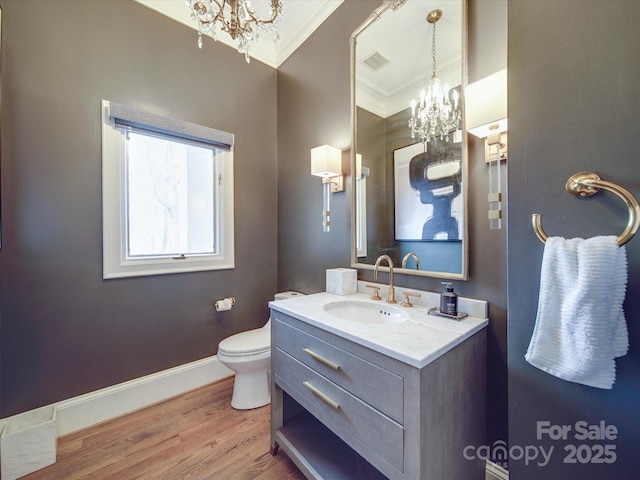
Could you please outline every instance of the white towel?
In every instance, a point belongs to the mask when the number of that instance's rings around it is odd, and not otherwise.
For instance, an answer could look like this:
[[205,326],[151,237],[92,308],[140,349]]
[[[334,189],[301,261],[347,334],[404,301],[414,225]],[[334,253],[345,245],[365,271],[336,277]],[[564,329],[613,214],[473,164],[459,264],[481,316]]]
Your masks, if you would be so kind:
[[600,236],[585,240],[550,237],[546,242],[542,261],[540,290],[536,322],[525,360],[538,368],[562,379],[598,388],[611,389],[615,379],[615,358],[626,354],[628,349],[628,332],[623,310],[627,281],[627,261],[625,248],[616,246],[616,236]]

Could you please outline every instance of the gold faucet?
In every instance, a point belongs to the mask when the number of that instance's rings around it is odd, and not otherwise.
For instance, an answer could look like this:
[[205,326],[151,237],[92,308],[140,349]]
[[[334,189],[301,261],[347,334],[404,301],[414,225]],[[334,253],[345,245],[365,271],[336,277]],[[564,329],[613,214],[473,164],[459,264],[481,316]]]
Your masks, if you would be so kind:
[[402,268],[405,269],[409,258],[412,257],[415,259],[415,265],[416,263],[415,269],[419,271],[419,261],[418,256],[414,253],[410,252],[405,255],[402,261]]
[[384,254],[379,256],[375,263],[374,270],[374,279],[378,279],[378,271],[380,264],[382,260],[387,260],[389,267],[389,293],[387,303],[393,304],[397,303],[395,298],[393,261],[388,255]]

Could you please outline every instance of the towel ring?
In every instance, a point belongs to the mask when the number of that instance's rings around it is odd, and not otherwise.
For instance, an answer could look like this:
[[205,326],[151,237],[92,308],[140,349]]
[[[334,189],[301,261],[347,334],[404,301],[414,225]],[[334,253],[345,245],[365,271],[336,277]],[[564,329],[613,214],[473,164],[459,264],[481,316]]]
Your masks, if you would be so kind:
[[[640,226],[640,206],[634,196],[626,189],[616,184],[602,180],[597,174],[590,172],[580,172],[569,178],[566,184],[566,191],[578,198],[587,198],[597,193],[601,188],[609,191],[615,194],[624,201],[628,209],[629,219],[625,229],[617,240],[617,245],[621,246],[628,242],[635,234],[638,230]],[[537,236],[544,244],[548,237],[541,224],[541,214],[532,214],[532,225]]]

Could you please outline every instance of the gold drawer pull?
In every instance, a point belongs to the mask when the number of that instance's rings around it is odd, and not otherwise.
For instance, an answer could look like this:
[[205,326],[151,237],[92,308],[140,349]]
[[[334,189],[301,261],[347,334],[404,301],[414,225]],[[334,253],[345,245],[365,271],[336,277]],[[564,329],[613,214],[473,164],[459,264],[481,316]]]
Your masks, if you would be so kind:
[[303,385],[319,398],[333,408],[337,410],[339,409],[339,403],[338,403],[329,397],[312,385],[307,381],[303,381]]
[[325,365],[337,371],[341,368],[340,367],[339,365],[325,358],[314,352],[308,348],[303,348],[303,352],[307,353],[309,355],[316,360]]

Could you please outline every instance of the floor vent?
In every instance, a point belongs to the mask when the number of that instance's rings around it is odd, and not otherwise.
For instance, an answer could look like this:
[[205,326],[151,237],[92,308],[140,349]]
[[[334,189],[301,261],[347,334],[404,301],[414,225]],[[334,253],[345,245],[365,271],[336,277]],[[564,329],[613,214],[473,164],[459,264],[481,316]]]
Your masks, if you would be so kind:
[[509,475],[508,471],[496,464],[488,460],[486,462],[486,471],[485,480],[509,480]]

